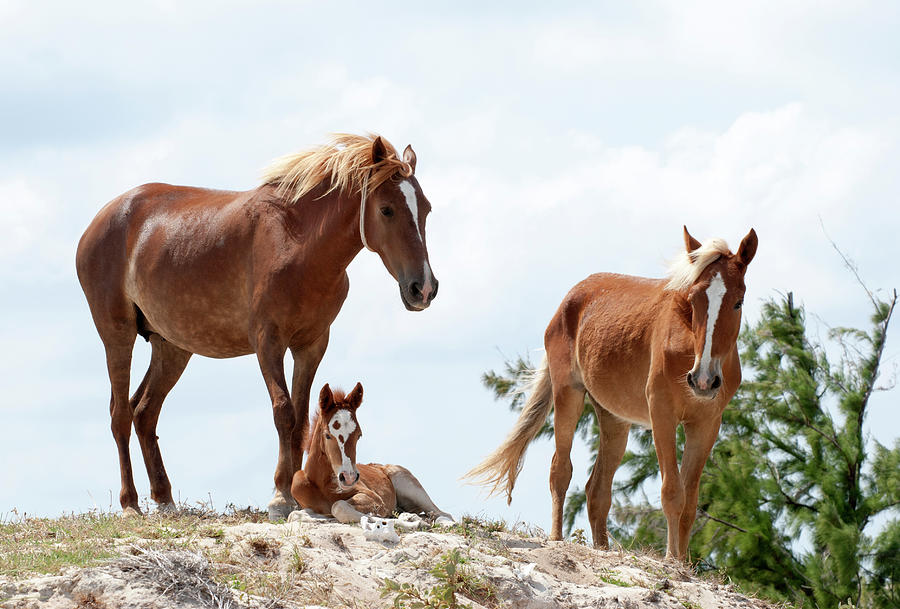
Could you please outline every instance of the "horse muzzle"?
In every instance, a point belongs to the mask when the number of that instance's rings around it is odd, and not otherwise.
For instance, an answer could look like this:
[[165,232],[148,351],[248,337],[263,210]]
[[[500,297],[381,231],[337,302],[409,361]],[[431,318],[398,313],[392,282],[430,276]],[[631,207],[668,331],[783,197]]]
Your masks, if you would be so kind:
[[338,481],[342,490],[347,490],[353,488],[359,480],[360,476],[358,471],[348,472],[341,471],[338,475]]
[[422,279],[417,279],[399,283],[401,299],[405,307],[410,311],[421,311],[429,307],[429,306],[436,296],[438,291],[439,282],[432,274]]
[[700,373],[693,371],[687,372],[686,380],[688,385],[697,397],[707,399],[711,399],[715,398],[722,384],[721,374],[717,373]]

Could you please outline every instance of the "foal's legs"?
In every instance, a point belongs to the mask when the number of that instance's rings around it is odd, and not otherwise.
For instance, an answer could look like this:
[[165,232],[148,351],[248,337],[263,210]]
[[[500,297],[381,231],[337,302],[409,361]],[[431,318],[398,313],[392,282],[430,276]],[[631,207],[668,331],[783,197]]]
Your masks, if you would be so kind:
[[611,505],[611,492],[613,477],[622,459],[627,444],[628,434],[631,426],[629,422],[622,420],[595,403],[594,408],[598,419],[599,435],[597,458],[592,472],[586,486],[587,510],[595,548],[605,549],[609,548],[607,525],[608,516]]
[[371,490],[361,490],[347,500],[338,500],[333,503],[330,510],[334,517],[343,523],[358,523],[363,515],[370,514],[383,518],[387,518],[391,517],[391,512],[385,504],[381,497]]
[[551,366],[551,374],[553,389],[555,444],[556,448],[551,464],[550,473],[550,486],[552,501],[552,518],[550,540],[562,540],[562,524],[564,504],[572,473],[572,466],[570,456],[575,429],[584,408],[584,389],[575,387],[568,383],[569,372],[566,368],[564,375],[565,381],[558,379]]
[[156,429],[159,415],[164,399],[180,377],[192,354],[177,347],[157,334],[153,334],[150,338],[152,349],[151,361],[146,375],[131,400],[135,428],[141,447],[145,464],[150,482],[151,496],[161,507],[170,507],[174,505],[171,493],[171,486],[165,470],[158,444]]
[[684,504],[678,527],[678,559],[686,559],[691,530],[696,516],[699,486],[702,471],[717,437],[721,421],[721,416],[710,419],[696,421],[684,424],[685,434],[685,447],[682,458],[681,475],[684,491]]
[[395,491],[399,508],[405,511],[418,512],[425,512],[436,517],[443,516],[452,519],[451,515],[439,509],[429,496],[419,481],[407,468],[397,465],[384,465],[383,470],[390,479]]
[[678,465],[676,449],[676,428],[678,423],[674,414],[674,401],[665,386],[665,379],[649,382],[647,392],[653,438],[661,475],[661,504],[667,523],[667,540],[666,559],[678,558],[684,554],[679,547],[679,524],[685,503],[685,496]]
[[310,389],[319,364],[327,348],[330,332],[326,330],[320,338],[310,345],[291,348],[293,363],[293,374],[291,396],[295,420],[291,440],[291,454],[293,473],[302,469],[303,451],[303,439],[308,432],[309,420],[309,403]]

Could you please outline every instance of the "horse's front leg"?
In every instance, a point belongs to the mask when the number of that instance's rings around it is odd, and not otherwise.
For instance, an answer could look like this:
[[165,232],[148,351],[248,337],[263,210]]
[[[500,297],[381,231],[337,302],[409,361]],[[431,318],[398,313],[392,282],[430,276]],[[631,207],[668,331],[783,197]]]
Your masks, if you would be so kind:
[[312,344],[299,347],[291,347],[292,358],[294,362],[291,395],[295,420],[292,434],[291,445],[292,464],[294,472],[301,470],[303,461],[303,441],[308,432],[309,420],[309,399],[311,386],[319,364],[327,347],[329,338],[329,331],[327,330]]
[[679,524],[685,503],[685,496],[679,471],[676,450],[676,434],[677,420],[674,414],[674,401],[668,391],[663,388],[655,387],[651,383],[647,391],[654,444],[659,464],[662,484],[661,493],[661,504],[667,523],[667,540],[666,559],[676,559],[683,555],[679,545]]
[[703,469],[717,437],[721,422],[721,414],[705,420],[695,421],[684,423],[685,433],[685,445],[682,458],[681,475],[683,483],[685,499],[678,530],[679,546],[679,559],[686,559],[691,530],[696,517],[700,479]]
[[274,476],[275,494],[267,506],[270,520],[279,520],[287,517],[297,504],[291,496],[291,485],[294,472],[292,452],[292,440],[295,423],[294,409],[286,384],[284,372],[284,355],[287,349],[277,340],[275,331],[260,331],[255,347],[260,368],[272,401],[274,423],[278,434],[278,459]]
[[370,492],[359,492],[347,500],[339,500],[334,503],[331,508],[332,515],[341,522],[346,523],[358,523],[363,515],[370,514],[386,518],[391,516],[381,498]]

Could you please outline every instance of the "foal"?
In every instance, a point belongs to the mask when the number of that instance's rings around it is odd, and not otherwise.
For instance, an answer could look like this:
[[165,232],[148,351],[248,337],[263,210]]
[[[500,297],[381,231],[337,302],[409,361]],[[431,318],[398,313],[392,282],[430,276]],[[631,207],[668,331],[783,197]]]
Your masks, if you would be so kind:
[[291,493],[301,508],[308,508],[320,514],[332,515],[343,523],[358,523],[363,515],[372,514],[381,517],[390,517],[397,510],[415,513],[424,512],[432,516],[452,519],[451,515],[442,511],[435,505],[419,482],[408,469],[398,465],[356,464],[356,445],[362,434],[356,415],[363,396],[363,387],[359,382],[347,396],[340,390],[333,391],[326,383],[319,394],[319,410],[311,427],[312,431],[307,440],[308,457],[303,469],[296,472],[293,478]]
[[[572,288],[547,326],[544,337],[546,357],[536,376],[518,422],[500,447],[466,475],[498,491],[505,487],[509,499],[523,463],[525,451],[554,409],[555,452],[550,469],[552,505],[551,540],[561,540],[564,501],[572,473],[570,454],[573,437],[587,397],[593,405],[599,426],[597,459],[586,487],[587,509],[595,546],[608,549],[607,518],[610,509],[612,478],[622,459],[632,423],[651,427],[662,479],[661,503],[668,524],[666,557],[684,558],[695,517],[701,472],[719,432],[722,413],[742,381],[736,341],[740,330],[745,271],[757,251],[757,234],[751,229],[734,254],[720,238],[701,244],[684,229],[685,250],[667,279],[652,279],[605,273],[592,275]],[[684,427],[685,443],[680,469],[676,452],[676,428],[681,423]]]

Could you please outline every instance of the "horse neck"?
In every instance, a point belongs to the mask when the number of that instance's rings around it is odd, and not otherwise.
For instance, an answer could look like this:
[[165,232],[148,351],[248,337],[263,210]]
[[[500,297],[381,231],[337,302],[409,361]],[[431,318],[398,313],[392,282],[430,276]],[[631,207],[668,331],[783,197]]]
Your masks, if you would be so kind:
[[661,307],[660,313],[657,317],[657,322],[665,334],[670,334],[674,330],[681,334],[686,348],[693,351],[692,308],[685,291],[664,290],[660,301]]
[[327,480],[333,473],[327,456],[325,452],[322,437],[322,417],[317,415],[310,430],[307,459],[303,467],[304,472],[309,480],[318,486],[322,487],[322,482]]
[[359,231],[359,197],[346,195],[337,191],[327,192],[326,187],[318,187],[294,203],[282,202],[288,231],[294,237],[298,247],[312,255],[306,258],[307,263],[323,266],[327,269],[341,274],[362,249],[362,243]]

